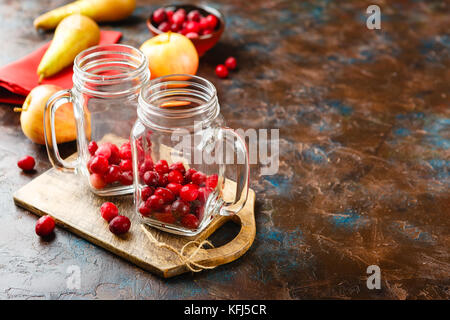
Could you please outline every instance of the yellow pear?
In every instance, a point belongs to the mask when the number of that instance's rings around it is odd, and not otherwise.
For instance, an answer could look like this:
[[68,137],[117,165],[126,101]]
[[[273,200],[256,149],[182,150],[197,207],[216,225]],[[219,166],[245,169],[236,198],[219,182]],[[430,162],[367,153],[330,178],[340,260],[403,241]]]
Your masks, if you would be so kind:
[[49,47],[45,53],[38,67],[37,72],[40,81],[59,72],[64,68],[72,64],[77,54],[86,49],[99,43],[100,37],[100,31],[98,25],[90,18],[79,14],[75,14],[64,18],[58,26],[55,31],[54,37]]
[[108,22],[122,20],[129,16],[134,11],[136,4],[136,0],[80,0],[68,4],[50,11],[40,16],[34,20],[34,24],[35,28],[50,29],[54,29],[62,19],[69,15],[77,13],[88,16],[98,22]]

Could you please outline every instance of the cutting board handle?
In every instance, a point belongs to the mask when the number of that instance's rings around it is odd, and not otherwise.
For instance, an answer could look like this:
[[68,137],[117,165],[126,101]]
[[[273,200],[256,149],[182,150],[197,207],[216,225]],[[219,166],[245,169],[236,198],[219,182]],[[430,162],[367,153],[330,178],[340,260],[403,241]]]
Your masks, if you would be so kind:
[[235,260],[244,254],[252,244],[255,238],[256,230],[254,212],[255,194],[253,190],[249,190],[249,195],[246,204],[242,210],[230,219],[235,223],[241,225],[241,228],[238,234],[233,240],[222,246],[214,248],[202,250],[204,255],[208,257],[197,262],[203,265],[212,266],[218,266]]

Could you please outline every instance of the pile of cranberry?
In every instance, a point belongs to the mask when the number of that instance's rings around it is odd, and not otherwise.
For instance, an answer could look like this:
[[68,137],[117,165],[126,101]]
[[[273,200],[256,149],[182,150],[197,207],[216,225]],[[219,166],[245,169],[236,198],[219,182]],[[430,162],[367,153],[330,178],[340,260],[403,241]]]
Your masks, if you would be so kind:
[[185,9],[181,8],[174,11],[170,9],[158,8],[152,15],[152,22],[157,28],[163,32],[167,32],[170,31],[180,33],[191,39],[195,39],[202,35],[212,34],[218,25],[219,21],[215,15],[210,14],[205,17],[201,15],[200,11],[196,10],[192,10],[188,13],[186,13]]
[[91,156],[87,164],[87,168],[90,174],[90,182],[92,186],[97,189],[102,189],[111,184],[117,183],[123,185],[129,185],[133,184],[132,161],[131,145],[129,141],[122,144],[120,148],[116,145],[107,141],[99,146],[95,141],[91,141],[88,146],[88,149]]
[[141,215],[145,217],[150,217],[164,223],[171,224],[178,224],[186,228],[192,229],[196,229],[203,218],[204,210],[204,206],[211,192],[216,188],[218,181],[218,177],[216,174],[208,176],[205,174],[192,168],[186,170],[182,162],[175,162],[169,166],[166,160],[160,160],[154,164],[148,159],[141,164],[139,171],[140,179],[146,184],[140,190],[140,202],[138,205],[138,209]]

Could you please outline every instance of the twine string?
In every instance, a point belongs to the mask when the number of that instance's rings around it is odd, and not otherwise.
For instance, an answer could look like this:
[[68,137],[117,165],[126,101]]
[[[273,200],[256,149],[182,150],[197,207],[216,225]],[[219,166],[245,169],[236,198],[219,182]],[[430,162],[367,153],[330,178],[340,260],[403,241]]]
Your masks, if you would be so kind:
[[[144,232],[151,242],[157,245],[158,247],[165,248],[175,253],[183,263],[190,271],[195,272],[199,272],[205,269],[213,269],[217,266],[206,266],[201,264],[194,261],[194,259],[198,253],[204,246],[208,246],[214,248],[213,244],[210,241],[206,240],[201,241],[201,242],[194,240],[188,242],[179,250],[172,246],[164,242],[158,241],[150,231],[142,224],[141,226]],[[189,255],[186,250],[189,247],[195,245],[194,251]]]

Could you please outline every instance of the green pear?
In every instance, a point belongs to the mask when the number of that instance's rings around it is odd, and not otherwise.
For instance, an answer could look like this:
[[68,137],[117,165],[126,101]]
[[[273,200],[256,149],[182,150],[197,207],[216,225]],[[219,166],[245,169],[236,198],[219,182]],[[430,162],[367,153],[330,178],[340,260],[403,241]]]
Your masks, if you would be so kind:
[[57,27],[52,41],[49,47],[45,53],[38,67],[37,72],[39,76],[39,83],[43,79],[54,75],[66,67],[72,64],[76,56],[82,51],[90,47],[98,44],[100,39],[100,30],[96,22],[89,17],[78,14],[73,14],[63,19]]

